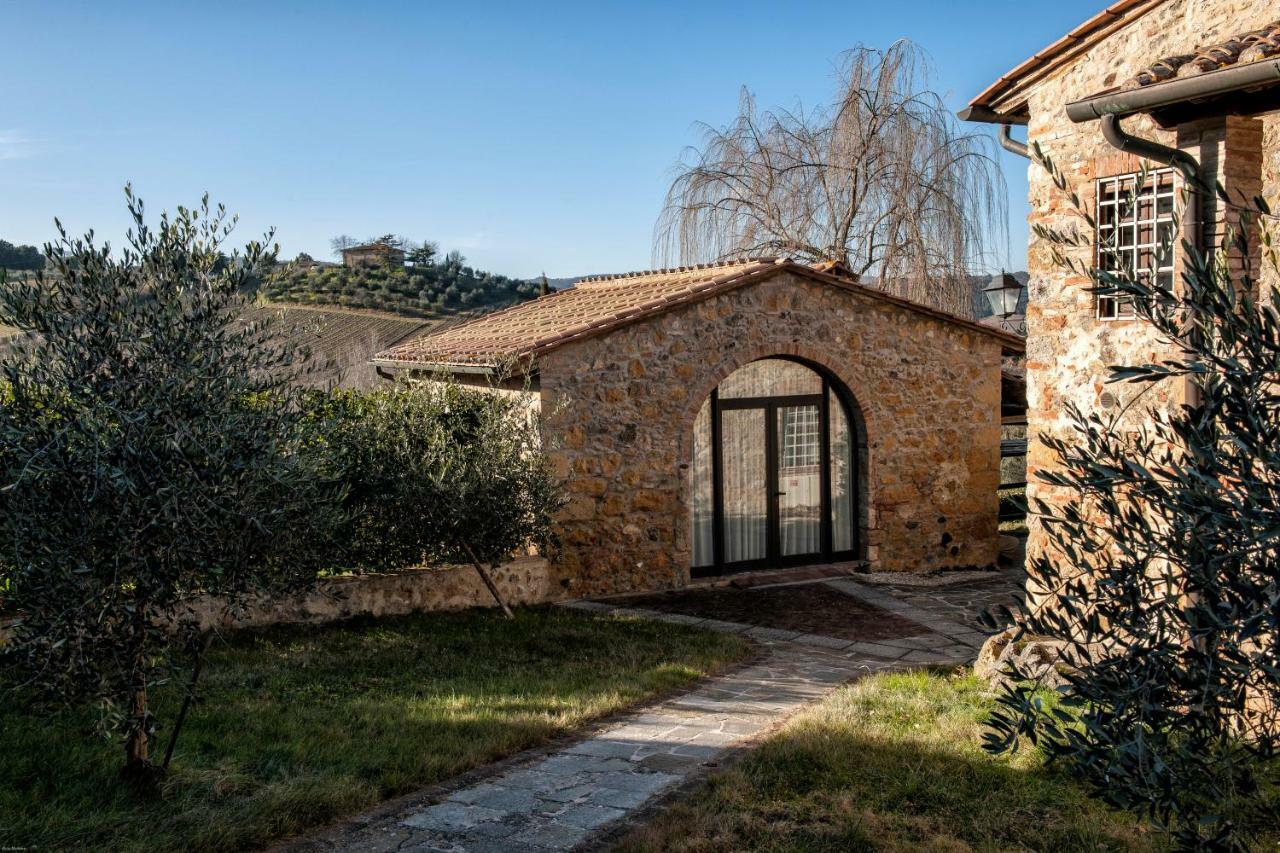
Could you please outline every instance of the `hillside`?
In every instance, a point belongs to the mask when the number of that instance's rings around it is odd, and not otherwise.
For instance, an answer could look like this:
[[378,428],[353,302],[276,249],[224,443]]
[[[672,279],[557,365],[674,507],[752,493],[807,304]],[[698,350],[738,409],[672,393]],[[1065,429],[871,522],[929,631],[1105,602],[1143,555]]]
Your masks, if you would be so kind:
[[246,319],[274,321],[274,334],[277,339],[305,347],[310,351],[311,361],[299,384],[314,387],[338,386],[366,390],[382,382],[369,360],[377,353],[409,337],[426,331],[433,325],[430,321],[365,310],[342,308],[317,308],[292,305],[259,305],[246,312]]
[[538,296],[540,286],[535,282],[522,281],[473,269],[467,266],[447,262],[423,267],[389,267],[367,268],[286,266],[263,282],[259,292],[269,300],[304,305],[325,305],[378,310],[409,317],[432,318],[501,307]]

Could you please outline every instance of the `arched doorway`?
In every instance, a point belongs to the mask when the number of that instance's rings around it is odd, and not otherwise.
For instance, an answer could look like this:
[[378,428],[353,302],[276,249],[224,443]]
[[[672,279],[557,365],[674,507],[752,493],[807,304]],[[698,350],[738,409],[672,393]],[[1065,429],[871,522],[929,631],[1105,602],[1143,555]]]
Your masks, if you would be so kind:
[[723,380],[701,407],[694,426],[690,497],[692,575],[698,577],[771,567],[815,564],[857,558],[859,551],[859,424],[851,395],[831,376],[806,362],[773,356],[747,364]]

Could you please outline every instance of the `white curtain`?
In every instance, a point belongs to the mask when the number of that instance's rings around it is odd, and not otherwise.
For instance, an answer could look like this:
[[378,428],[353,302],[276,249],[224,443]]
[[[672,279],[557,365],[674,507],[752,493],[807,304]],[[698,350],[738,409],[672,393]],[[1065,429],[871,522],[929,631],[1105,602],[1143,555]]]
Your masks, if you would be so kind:
[[730,563],[764,558],[767,554],[767,510],[765,440],[765,418],[763,409],[730,409],[721,412],[724,527],[724,561]]
[[692,567],[710,567],[714,561],[713,530],[713,484],[711,434],[711,407],[709,398],[701,407],[694,425],[693,453],[690,474],[691,479],[690,490]]
[[819,406],[814,405],[778,407],[777,411],[778,461],[778,502],[780,551],[783,557],[818,553],[821,548],[821,443]]

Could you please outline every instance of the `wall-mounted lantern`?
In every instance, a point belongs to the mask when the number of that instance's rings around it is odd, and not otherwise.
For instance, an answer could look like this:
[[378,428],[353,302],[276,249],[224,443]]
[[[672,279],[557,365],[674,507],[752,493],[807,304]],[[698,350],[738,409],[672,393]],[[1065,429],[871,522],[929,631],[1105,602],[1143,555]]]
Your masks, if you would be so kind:
[[1018,306],[1023,290],[1023,286],[1012,274],[1003,273],[992,277],[991,285],[983,291],[995,315],[1006,319],[1017,312]]

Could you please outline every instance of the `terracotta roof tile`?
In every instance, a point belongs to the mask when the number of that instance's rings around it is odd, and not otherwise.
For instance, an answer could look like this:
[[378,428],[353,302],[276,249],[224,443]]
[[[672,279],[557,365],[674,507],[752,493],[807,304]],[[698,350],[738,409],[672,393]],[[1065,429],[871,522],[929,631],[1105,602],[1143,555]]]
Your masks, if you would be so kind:
[[1228,66],[1258,61],[1280,54],[1280,20],[1259,29],[1242,33],[1218,43],[1196,48],[1193,52],[1166,57],[1141,70],[1122,87],[1130,89],[1156,84],[1177,77],[1182,78],[1217,70]]
[[1167,0],[1117,0],[1053,43],[1025,60],[1013,69],[1001,76],[970,102],[970,106],[1006,109],[1010,106],[998,103],[1031,76],[1045,74],[1122,26],[1151,10]]
[[716,293],[787,271],[856,291],[871,298],[890,302],[998,337],[1007,344],[1020,349],[1021,338],[857,284],[844,278],[784,259],[757,258],[740,261],[588,278],[570,288],[419,336],[375,355],[375,363],[406,367],[492,367],[513,359],[528,359],[572,341],[596,335],[675,306],[706,298]]

